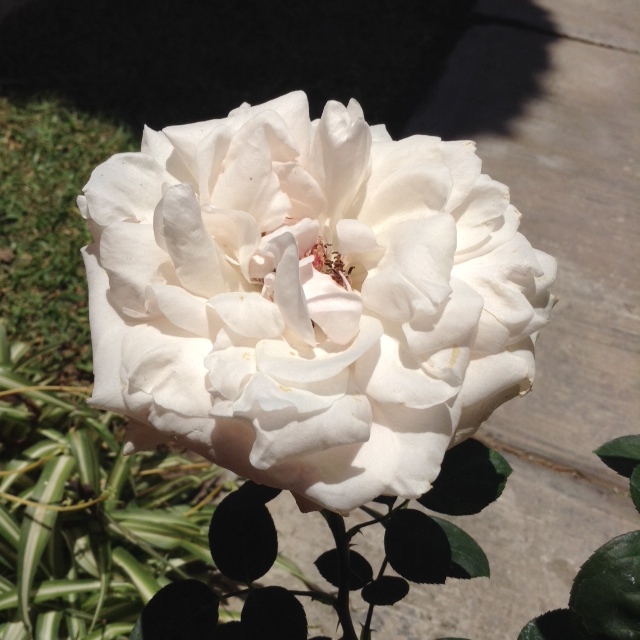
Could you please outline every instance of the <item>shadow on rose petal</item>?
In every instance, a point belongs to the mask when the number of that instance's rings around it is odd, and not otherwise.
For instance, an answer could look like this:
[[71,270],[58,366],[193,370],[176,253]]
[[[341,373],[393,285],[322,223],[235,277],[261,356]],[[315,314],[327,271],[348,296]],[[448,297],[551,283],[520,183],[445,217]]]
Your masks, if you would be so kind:
[[[317,0],[301,3],[278,0],[210,0],[7,0],[0,10],[0,92],[16,96],[50,93],[63,97],[82,110],[101,113],[129,124],[137,133],[144,122],[154,127],[221,116],[244,101],[258,103],[294,89],[304,89],[310,97],[314,118],[328,99],[346,100],[355,96],[364,106],[369,123],[385,122],[396,137],[444,66],[447,56],[469,23],[474,0],[412,0],[408,2],[353,0]],[[507,93],[509,109],[517,111],[536,89],[533,79],[547,61],[543,51],[521,61],[519,87]],[[511,115],[503,109],[500,119]]]

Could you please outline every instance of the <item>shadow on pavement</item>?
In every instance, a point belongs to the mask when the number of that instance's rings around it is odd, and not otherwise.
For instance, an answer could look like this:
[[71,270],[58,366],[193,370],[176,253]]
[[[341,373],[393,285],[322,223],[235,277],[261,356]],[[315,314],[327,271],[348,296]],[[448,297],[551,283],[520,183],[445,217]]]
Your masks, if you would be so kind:
[[395,0],[318,0],[299,2],[284,0],[57,0],[9,0],[16,6],[0,23],[0,92],[16,97],[47,93],[61,96],[85,111],[103,113],[139,130],[144,122],[155,128],[170,124],[220,117],[244,101],[258,103],[294,89],[304,89],[310,98],[314,118],[328,99],[348,100],[351,96],[360,100],[370,123],[385,122],[396,136],[424,94],[425,87],[432,83],[467,22],[474,0],[410,0],[400,3]]
[[[529,101],[542,95],[542,79],[551,66],[549,47],[557,37],[555,25],[546,11],[528,0],[512,1],[520,7],[518,11],[510,6],[509,19],[500,18],[499,1],[479,4],[499,6],[494,14],[472,15],[467,29],[447,61],[446,69],[438,81],[429,87],[426,96],[403,130],[403,135],[418,133],[434,133],[445,139],[475,138],[482,133],[495,133],[508,135],[515,119],[524,112]],[[521,15],[520,21],[513,18],[514,13]]]
[[[317,0],[294,3],[284,0],[14,0],[9,0],[8,13],[0,22],[0,93],[25,97],[46,93],[63,97],[78,108],[114,118],[138,131],[145,122],[156,129],[169,124],[220,117],[244,101],[257,103],[302,87],[309,95],[314,118],[328,99],[359,99],[370,123],[385,122],[393,136],[413,132],[436,132],[446,138],[467,137],[481,131],[506,131],[509,123],[539,91],[539,78],[549,65],[545,41],[521,28],[509,28],[471,13],[476,0],[409,0],[400,4],[394,0]],[[526,16],[535,18],[537,29],[554,31],[546,13],[527,0],[521,0]],[[441,83],[436,82],[460,36],[464,36]]]

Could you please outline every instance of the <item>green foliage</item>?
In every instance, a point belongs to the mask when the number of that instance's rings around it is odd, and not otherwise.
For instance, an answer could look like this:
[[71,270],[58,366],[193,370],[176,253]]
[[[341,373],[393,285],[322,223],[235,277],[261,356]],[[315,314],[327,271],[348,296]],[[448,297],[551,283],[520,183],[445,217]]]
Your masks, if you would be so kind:
[[581,628],[592,637],[605,637],[611,640],[631,640],[640,637],[640,591],[637,587],[640,583],[640,531],[634,531],[615,538],[598,549],[583,565],[575,578],[571,592],[569,607],[577,617]]
[[224,487],[219,482],[219,468],[167,450],[124,457],[122,453],[122,426],[114,416],[90,409],[73,395],[86,395],[86,388],[47,387],[43,376],[30,370],[24,345],[9,344],[0,325],[0,427],[3,433],[0,455],[0,638],[44,637],[67,638],[121,638],[130,632],[143,607],[162,587],[179,578],[194,577],[210,581],[213,574],[207,540],[208,524],[214,509],[211,498]]
[[629,478],[636,467],[640,462],[640,435],[626,435],[607,442],[597,449],[594,453],[599,456],[602,461],[619,474]]
[[505,459],[498,453],[476,440],[469,439],[449,450],[445,455],[440,472],[431,489],[420,498],[419,502],[428,509],[450,515],[472,515],[478,513],[498,498],[501,494],[512,469]]
[[[640,636],[640,542],[640,531],[633,531],[610,540],[592,554],[583,565],[576,576],[572,586],[568,608],[548,612],[531,620],[521,631],[518,640],[563,640],[569,638],[580,640],[634,640]],[[594,453],[613,470],[630,479],[630,493],[636,509],[640,512],[640,435],[626,435],[602,444]]]
[[55,370],[57,381],[90,380],[91,362],[87,307],[86,279],[79,249],[91,241],[86,225],[75,205],[76,197],[95,166],[114,153],[134,148],[139,144],[128,131],[105,120],[83,114],[54,99],[38,99],[22,102],[0,98],[0,241],[0,318],[5,318],[11,338],[29,343],[40,351],[38,358],[43,370]]
[[443,519],[432,517],[435,522],[442,528],[447,537],[451,550],[451,564],[448,571],[448,576],[453,578],[468,579],[479,577],[490,577],[490,571],[488,558],[476,541],[459,527]]

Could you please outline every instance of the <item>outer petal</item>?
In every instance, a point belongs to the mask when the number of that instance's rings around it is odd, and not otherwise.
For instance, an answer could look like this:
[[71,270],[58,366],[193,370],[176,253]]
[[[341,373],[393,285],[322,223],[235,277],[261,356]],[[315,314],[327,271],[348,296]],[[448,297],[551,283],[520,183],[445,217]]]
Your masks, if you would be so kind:
[[367,182],[367,190],[358,218],[376,231],[405,219],[431,212],[443,211],[453,187],[450,172],[440,161],[439,139],[422,136],[414,136],[403,140],[379,144],[372,147],[372,168],[371,175]]
[[155,207],[162,196],[162,187],[164,183],[175,184],[175,179],[153,158],[141,153],[122,153],[112,157],[93,171],[90,179],[83,189],[86,198],[90,218],[101,226],[106,226],[115,221],[131,221],[148,222],[152,220]]
[[121,311],[132,317],[143,317],[148,315],[145,292],[148,286],[167,284],[167,276],[171,277],[173,269],[167,255],[157,246],[151,225],[126,222],[114,222],[104,229],[100,239],[100,263],[109,275],[110,289],[109,294],[113,304]]
[[94,385],[92,397],[89,403],[95,407],[122,414],[125,409],[123,398],[123,383],[119,375],[121,365],[122,351],[121,346],[124,335],[128,328],[127,323],[116,311],[108,299],[109,277],[99,263],[96,244],[82,248],[82,254],[87,274],[89,289],[89,310],[93,351]]

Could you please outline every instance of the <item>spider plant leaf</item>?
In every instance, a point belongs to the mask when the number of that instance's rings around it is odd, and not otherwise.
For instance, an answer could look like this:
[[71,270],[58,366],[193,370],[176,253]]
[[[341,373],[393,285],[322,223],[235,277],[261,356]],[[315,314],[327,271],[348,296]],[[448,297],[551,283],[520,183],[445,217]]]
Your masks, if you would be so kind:
[[54,640],[60,637],[60,626],[64,616],[62,611],[49,611],[38,615],[36,623],[35,637],[39,639],[48,640]]
[[71,447],[71,451],[76,460],[81,483],[83,487],[90,488],[94,495],[98,495],[100,491],[100,468],[96,446],[91,437],[89,429],[85,428],[73,428],[69,430],[67,437]]
[[22,622],[10,622],[12,623],[0,624],[0,637],[4,640],[31,640],[31,633]]
[[63,494],[66,483],[75,467],[75,462],[72,457],[61,455],[49,461],[44,467],[32,494],[32,500],[43,505],[36,507],[27,507],[22,524],[18,552],[17,584],[20,618],[27,628],[31,631],[31,623],[29,617],[29,596],[40,560],[51,535],[59,512],[47,507],[51,504],[59,501]]
[[119,567],[128,577],[137,589],[145,605],[162,586],[153,576],[149,570],[122,547],[116,547],[112,552],[112,557],[113,563]]

